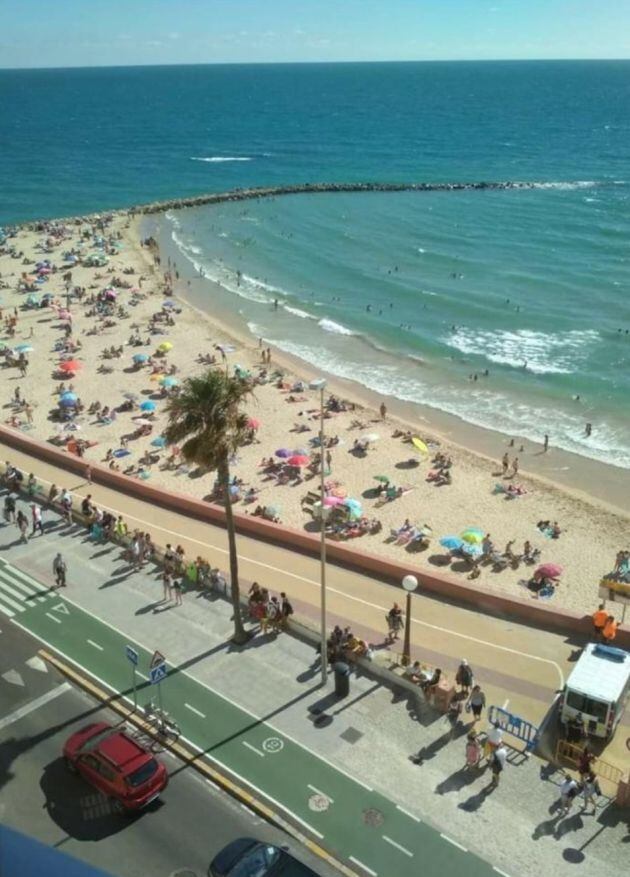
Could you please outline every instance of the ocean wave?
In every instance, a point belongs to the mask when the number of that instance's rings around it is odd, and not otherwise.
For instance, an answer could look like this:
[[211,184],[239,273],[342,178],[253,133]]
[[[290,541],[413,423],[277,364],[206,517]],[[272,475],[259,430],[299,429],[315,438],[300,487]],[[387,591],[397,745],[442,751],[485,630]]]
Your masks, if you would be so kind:
[[331,333],[351,336],[357,334],[341,324],[326,318],[319,320],[318,324],[323,330]]
[[492,362],[516,368],[523,368],[526,363],[528,371],[540,374],[569,374],[575,372],[590,346],[600,338],[599,333],[594,330],[573,330],[556,334],[529,330],[499,330],[493,331],[458,328],[444,339],[447,344],[465,354],[481,356]]
[[253,157],[237,156],[210,156],[208,157],[191,157],[191,160],[212,163],[235,162],[248,162],[253,160]]
[[318,318],[315,316],[301,309],[291,306],[284,304],[283,309],[287,312],[295,316],[305,319],[309,319],[314,320]]
[[564,182],[560,181],[552,181],[550,182],[537,182],[531,183],[531,188],[546,190],[544,189],[565,190],[573,190],[585,188],[591,188],[598,185],[597,181],[568,181]]

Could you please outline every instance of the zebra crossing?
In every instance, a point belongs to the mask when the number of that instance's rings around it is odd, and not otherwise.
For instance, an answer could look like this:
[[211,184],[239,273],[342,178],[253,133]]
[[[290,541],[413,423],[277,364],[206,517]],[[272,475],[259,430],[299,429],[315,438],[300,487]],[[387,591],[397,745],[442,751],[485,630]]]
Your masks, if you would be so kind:
[[44,603],[50,600],[54,593],[48,590],[47,587],[27,574],[13,567],[5,561],[0,560],[0,612],[9,618],[13,618],[38,604]]

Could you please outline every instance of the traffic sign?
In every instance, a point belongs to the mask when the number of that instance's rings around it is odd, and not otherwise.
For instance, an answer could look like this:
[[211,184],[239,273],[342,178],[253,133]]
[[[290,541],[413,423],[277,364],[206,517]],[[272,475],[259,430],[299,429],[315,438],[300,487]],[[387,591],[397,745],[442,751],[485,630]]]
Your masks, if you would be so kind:
[[166,660],[164,656],[157,650],[154,652],[150,662],[150,668],[153,668],[161,664],[164,664]]
[[159,683],[167,676],[166,666],[165,661],[153,667],[150,667],[150,680],[151,684]]
[[137,666],[139,661],[139,657],[138,652],[129,645],[126,645],[125,649],[126,655],[129,661],[135,666]]

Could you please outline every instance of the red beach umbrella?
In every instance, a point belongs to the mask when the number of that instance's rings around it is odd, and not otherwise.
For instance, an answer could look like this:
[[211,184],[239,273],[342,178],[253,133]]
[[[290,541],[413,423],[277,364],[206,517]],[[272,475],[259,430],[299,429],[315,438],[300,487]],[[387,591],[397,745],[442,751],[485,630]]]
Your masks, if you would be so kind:
[[83,367],[82,363],[76,360],[67,360],[69,361],[62,362],[59,367],[62,371],[70,373],[71,372],[73,373],[79,370]]
[[288,465],[300,468],[306,466],[310,462],[310,458],[308,456],[300,455],[295,455],[287,459]]

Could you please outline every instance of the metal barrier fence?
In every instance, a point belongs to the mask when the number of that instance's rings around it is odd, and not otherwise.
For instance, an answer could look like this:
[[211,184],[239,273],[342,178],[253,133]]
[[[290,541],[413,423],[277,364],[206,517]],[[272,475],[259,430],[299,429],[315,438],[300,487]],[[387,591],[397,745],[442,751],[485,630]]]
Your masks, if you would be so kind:
[[505,732],[517,738],[525,743],[525,752],[530,754],[535,748],[537,743],[539,732],[538,727],[516,715],[509,713],[504,709],[494,706],[490,706],[488,715],[490,723],[499,727]]
[[[556,749],[556,760],[558,763],[567,762],[573,767],[577,767],[584,748],[564,740],[559,740]],[[593,769],[598,778],[609,782],[616,787],[623,778],[623,771],[606,761],[596,757]]]

